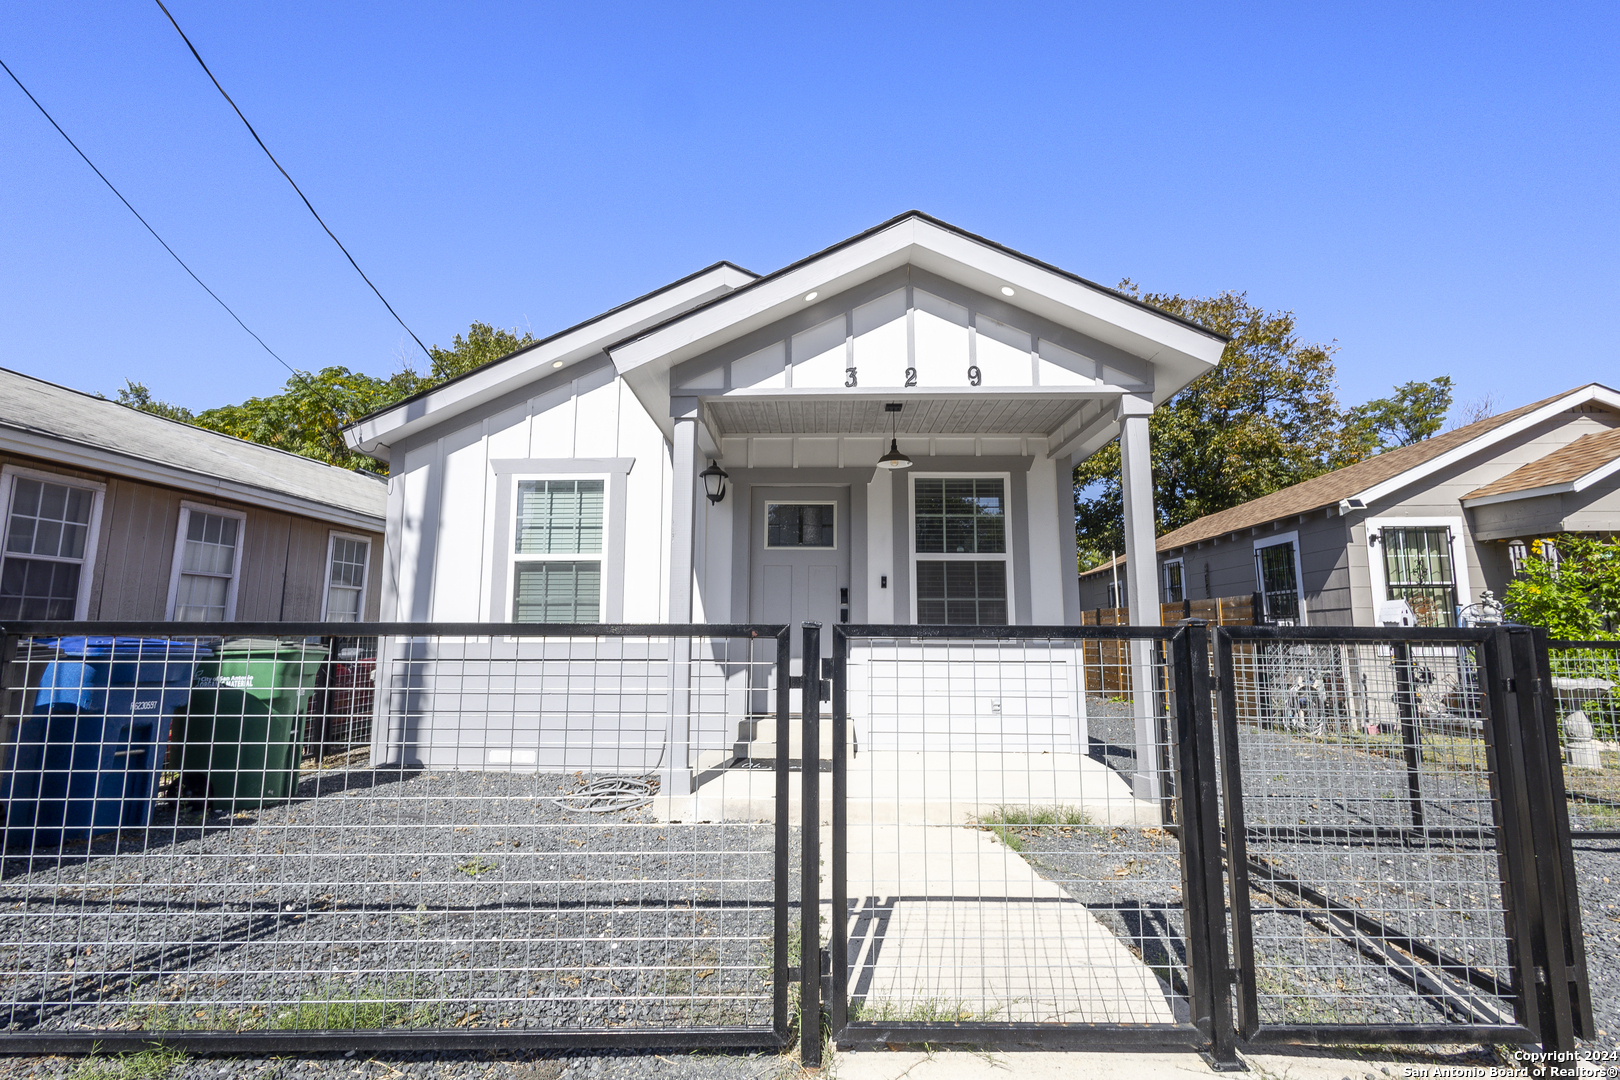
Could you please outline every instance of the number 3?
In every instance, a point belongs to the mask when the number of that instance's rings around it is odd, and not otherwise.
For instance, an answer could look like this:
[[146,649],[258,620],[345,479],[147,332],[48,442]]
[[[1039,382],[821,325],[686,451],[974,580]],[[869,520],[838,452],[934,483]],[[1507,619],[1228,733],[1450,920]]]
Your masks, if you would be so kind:
[[970,385],[975,386],[981,385],[982,377],[979,367],[975,365],[971,365],[968,369],[968,378]]
[[913,387],[917,385],[917,369],[913,367],[908,367],[905,371],[905,379],[904,386],[909,387]]
[[857,375],[857,367],[848,367],[846,370],[846,381],[844,385],[846,388],[858,386]]

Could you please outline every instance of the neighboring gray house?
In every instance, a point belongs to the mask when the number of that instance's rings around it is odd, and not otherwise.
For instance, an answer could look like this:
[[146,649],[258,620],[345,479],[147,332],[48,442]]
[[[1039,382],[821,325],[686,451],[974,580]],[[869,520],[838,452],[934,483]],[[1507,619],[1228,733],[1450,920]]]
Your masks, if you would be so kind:
[[[1540,542],[1562,533],[1614,534],[1620,531],[1620,391],[1595,383],[1396,449],[1193,522],[1157,539],[1160,597],[1166,602],[1259,593],[1266,621],[1315,625],[1378,625],[1381,604],[1405,600],[1420,625],[1458,625],[1461,610],[1478,601],[1486,588],[1500,598],[1519,561]],[[1109,608],[1116,567],[1108,563],[1081,576],[1082,606]]]
[[7,539],[0,567],[0,621],[56,619],[218,621],[301,620],[348,621],[377,619],[387,487],[380,479],[161,417],[0,368],[0,515]]

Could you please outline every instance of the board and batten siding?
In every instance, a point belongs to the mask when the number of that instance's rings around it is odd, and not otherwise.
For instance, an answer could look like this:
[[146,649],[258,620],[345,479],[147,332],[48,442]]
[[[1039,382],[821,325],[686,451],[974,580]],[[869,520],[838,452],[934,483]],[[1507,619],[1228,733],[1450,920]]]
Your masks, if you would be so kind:
[[106,474],[65,468],[39,459],[4,456],[3,463],[106,484],[87,615],[92,621],[165,619],[181,505],[215,506],[245,514],[236,615],[239,620],[316,621],[321,617],[330,534],[335,531],[372,538],[363,618],[378,619],[383,558],[382,536],[240,502],[219,499]]
[[[664,436],[635,395],[618,379],[606,355],[546,378],[519,393],[492,401],[431,439],[393,449],[387,544],[393,554],[383,581],[383,618],[404,621],[506,621],[506,597],[494,597],[496,562],[509,554],[495,549],[494,536],[511,534],[506,524],[495,522],[498,482],[493,462],[534,461],[534,475],[547,475],[546,462],[581,459],[635,459],[627,474],[623,545],[623,611],[617,622],[660,621],[666,612],[670,469]],[[604,551],[604,577],[613,572]]]

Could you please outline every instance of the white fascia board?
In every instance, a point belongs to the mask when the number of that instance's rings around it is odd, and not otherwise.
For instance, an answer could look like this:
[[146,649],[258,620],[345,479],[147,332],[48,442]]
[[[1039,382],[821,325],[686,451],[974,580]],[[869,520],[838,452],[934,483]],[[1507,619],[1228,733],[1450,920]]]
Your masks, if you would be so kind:
[[385,518],[264,488],[224,479],[122,454],[96,446],[0,427],[0,450],[13,452],[72,468],[110,474],[120,478],[144,482],[226,499],[376,533],[384,531]]
[[1577,390],[1535,411],[1496,428],[1449,451],[1347,498],[1358,498],[1369,504],[1454,465],[1505,439],[1534,427],[1578,405],[1595,402],[1620,411],[1620,393],[1600,385],[1591,385]]
[[1589,473],[1582,476],[1573,481],[1572,490],[1576,492],[1582,491],[1596,484],[1620,471],[1620,456]]
[[1043,267],[919,218],[907,218],[873,235],[846,246],[638,337],[607,349],[618,371],[634,385],[647,382],[632,375],[651,364],[667,368],[783,318],[805,306],[804,296],[816,291],[820,300],[909,263],[994,297],[1005,284],[1016,291],[1008,302],[1145,359],[1155,367],[1154,403],[1160,403],[1217,363],[1225,345],[1220,338]]
[[371,454],[418,432],[500,396],[521,385],[601,353],[605,346],[724,295],[756,279],[753,275],[727,264],[722,264],[615,311],[561,333],[557,337],[471,373],[448,384],[366,418],[343,432],[349,448]]

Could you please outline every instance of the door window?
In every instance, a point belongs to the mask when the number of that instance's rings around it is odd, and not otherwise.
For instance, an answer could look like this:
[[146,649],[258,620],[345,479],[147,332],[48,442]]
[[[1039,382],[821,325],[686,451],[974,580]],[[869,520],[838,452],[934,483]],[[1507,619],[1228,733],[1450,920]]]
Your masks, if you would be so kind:
[[768,502],[766,506],[766,548],[836,548],[836,503],[784,503]]

